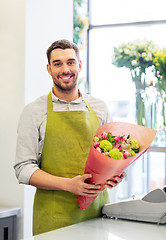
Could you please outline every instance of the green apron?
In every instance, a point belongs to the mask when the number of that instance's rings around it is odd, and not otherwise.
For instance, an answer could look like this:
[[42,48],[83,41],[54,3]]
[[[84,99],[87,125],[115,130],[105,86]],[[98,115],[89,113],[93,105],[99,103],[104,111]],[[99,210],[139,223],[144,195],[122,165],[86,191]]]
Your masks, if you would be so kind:
[[[95,132],[100,125],[96,115],[90,106],[86,101],[88,111],[53,111],[52,98],[51,92],[50,91],[47,101],[47,120],[44,144],[42,152],[41,169],[53,175],[70,178],[84,174],[85,163],[87,159],[93,137]],[[35,195],[33,213],[33,234],[36,235],[59,228],[93,218],[101,215],[101,208],[104,204],[109,202],[108,193],[106,189],[101,193],[99,195],[91,205],[84,210],[81,210],[78,205],[78,196],[72,193],[66,191],[37,189]]]

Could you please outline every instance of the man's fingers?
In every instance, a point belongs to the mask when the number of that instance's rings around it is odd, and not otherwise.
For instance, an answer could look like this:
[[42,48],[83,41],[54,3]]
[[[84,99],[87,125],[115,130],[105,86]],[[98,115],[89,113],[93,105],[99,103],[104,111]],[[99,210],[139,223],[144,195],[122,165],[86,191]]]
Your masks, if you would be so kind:
[[100,189],[101,188],[100,185],[90,184],[85,182],[85,180],[92,177],[92,175],[90,174],[85,174],[81,176],[82,180],[84,183],[84,188],[89,189],[93,189],[91,190],[96,189]]
[[97,190],[101,189],[101,186],[99,185],[86,184],[85,182],[84,187],[85,189],[92,190]]
[[94,190],[84,189],[83,194],[85,196],[90,196],[88,197],[92,196],[96,196],[100,194],[101,190]]
[[107,180],[106,185],[105,183],[105,187],[110,188],[108,189],[112,189],[112,188],[117,186],[118,184],[122,182],[122,181],[127,175],[124,171],[119,178],[118,176],[113,178],[114,179]]
[[107,181],[106,185],[112,188],[112,187],[116,187],[118,183],[118,182],[113,181],[109,180],[110,181]]
[[120,177],[122,179],[126,177],[127,176],[126,172],[123,172]]
[[91,184],[84,182],[87,180],[85,179],[92,178],[92,175],[90,174],[85,174],[81,176],[81,179],[83,183],[82,188],[83,188],[82,190],[82,194],[80,194],[84,196],[93,197],[98,196],[98,195],[102,190],[100,185]]
[[83,181],[83,183],[86,179],[91,178],[92,178],[92,175],[90,174],[85,174],[81,176],[81,177]]

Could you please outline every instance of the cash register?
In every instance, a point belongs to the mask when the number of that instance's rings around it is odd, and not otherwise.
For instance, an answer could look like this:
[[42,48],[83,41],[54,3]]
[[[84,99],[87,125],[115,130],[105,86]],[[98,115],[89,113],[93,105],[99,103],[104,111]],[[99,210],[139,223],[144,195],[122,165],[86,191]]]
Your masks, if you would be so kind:
[[137,199],[127,200],[115,203],[109,203],[104,205],[102,209],[102,212],[105,217],[122,219],[147,222],[162,224],[166,224],[166,186],[162,188],[158,188],[152,191],[147,194],[141,199]]

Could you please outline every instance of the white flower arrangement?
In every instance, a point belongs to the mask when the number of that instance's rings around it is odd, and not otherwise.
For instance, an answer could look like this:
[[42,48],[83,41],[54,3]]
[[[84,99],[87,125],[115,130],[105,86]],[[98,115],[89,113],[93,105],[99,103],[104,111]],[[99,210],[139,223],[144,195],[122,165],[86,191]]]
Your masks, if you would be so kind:
[[140,68],[141,72],[145,72],[145,69],[153,65],[153,56],[155,49],[155,48],[151,41],[145,41],[147,40],[142,41],[136,40],[137,41],[122,44],[118,47],[114,47],[114,49],[113,64],[116,65],[118,67],[126,67],[132,70],[136,68]]

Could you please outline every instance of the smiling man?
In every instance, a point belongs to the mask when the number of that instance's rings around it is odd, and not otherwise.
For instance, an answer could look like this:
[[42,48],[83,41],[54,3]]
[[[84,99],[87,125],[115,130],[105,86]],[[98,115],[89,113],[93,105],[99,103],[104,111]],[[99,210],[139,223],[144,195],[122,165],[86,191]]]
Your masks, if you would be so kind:
[[[18,133],[16,155],[16,162],[14,166],[19,183],[25,184],[29,184],[37,188],[34,201],[33,218],[33,234],[35,235],[96,217],[101,215],[101,208],[104,204],[109,202],[107,189],[101,190],[100,186],[90,184],[86,183],[86,179],[92,176],[88,174],[84,174],[85,163],[87,159],[93,137],[96,130],[100,125],[110,121],[107,109],[104,102],[89,95],[81,93],[78,88],[78,76],[82,66],[79,55],[79,51],[77,46],[67,40],[60,40],[55,42],[48,48],[47,53],[48,62],[47,69],[53,80],[53,86],[52,90],[49,94],[39,98],[25,107],[21,115],[18,127]],[[78,195],[87,196],[96,196],[99,195],[91,205],[84,211],[78,208]],[[121,178],[117,178],[113,181],[108,180],[105,184],[105,188],[111,188],[116,186],[125,177],[124,173]]]
[[76,53],[74,49],[55,49],[51,51],[50,56],[48,55],[49,53],[49,49],[47,52],[48,59],[49,63],[47,65],[47,69],[49,73],[52,77],[54,86],[53,87],[53,91],[56,96],[62,98],[60,99],[65,99],[69,102],[78,98],[78,85],[77,87],[78,75],[81,70],[82,66],[81,60],[80,62],[79,57]]

